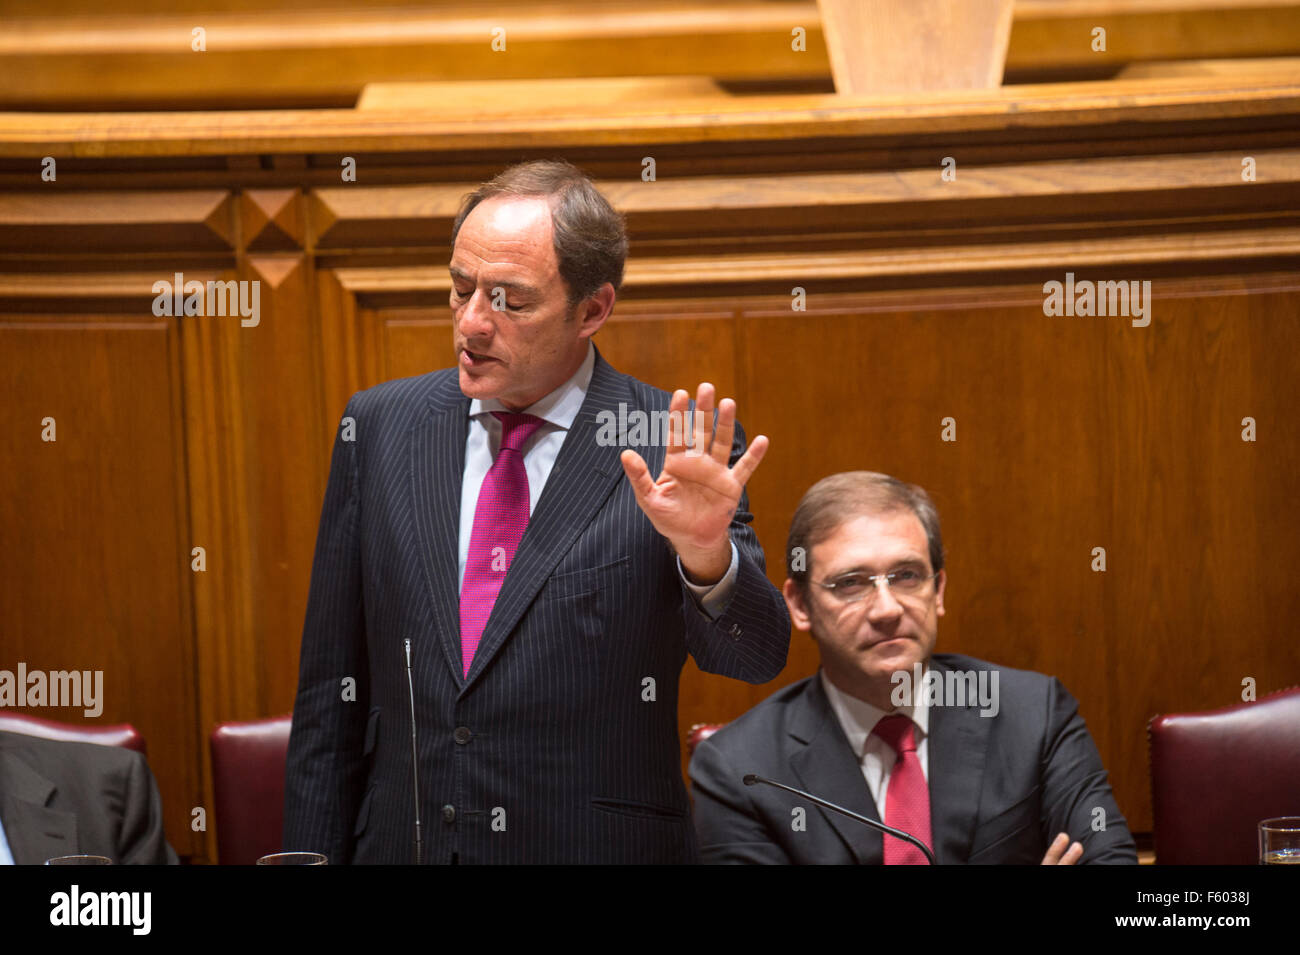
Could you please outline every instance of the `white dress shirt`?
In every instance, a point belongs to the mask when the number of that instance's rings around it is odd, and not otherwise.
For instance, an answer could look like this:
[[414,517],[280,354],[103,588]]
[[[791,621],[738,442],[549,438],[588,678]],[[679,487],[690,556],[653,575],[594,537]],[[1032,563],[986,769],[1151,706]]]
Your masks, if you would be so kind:
[[[830,704],[860,765],[861,770],[881,821],[886,821],[886,799],[889,780],[897,758],[895,751],[882,739],[871,732],[879,720],[890,714],[839,689],[827,677],[824,671],[819,671],[819,676]],[[915,705],[910,707],[898,707],[892,712],[907,716],[913,721],[917,755],[928,785],[928,708],[924,693],[914,693]]]
[[13,856],[7,839],[2,821],[0,821],[0,865],[14,865],[15,861]]
[[[578,370],[567,382],[523,410],[545,421],[521,447],[529,489],[529,512],[531,516],[541,496],[564,441],[585,399],[594,370],[595,350],[589,340],[587,355]],[[458,554],[459,558],[458,592],[462,589],[478,499],[482,484],[495,459],[501,441],[502,424],[491,412],[508,410],[498,399],[472,400],[469,408],[470,424],[468,430],[462,488]],[[724,577],[714,585],[701,586],[686,579],[679,560],[677,566],[684,583],[696,597],[704,611],[714,618],[721,614],[733,590],[738,571],[738,553],[733,542],[731,546],[731,563]]]

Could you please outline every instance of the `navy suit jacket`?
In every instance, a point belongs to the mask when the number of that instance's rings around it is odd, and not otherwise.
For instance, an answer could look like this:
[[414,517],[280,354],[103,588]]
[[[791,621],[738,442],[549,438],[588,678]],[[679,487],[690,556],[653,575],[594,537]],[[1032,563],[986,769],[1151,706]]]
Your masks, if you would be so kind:
[[[688,652],[702,670],[758,683],[773,679],[784,666],[791,628],[782,597],[765,576],[764,561],[743,496],[730,529],[740,560],[735,589],[719,619],[710,620],[681,582],[671,548],[641,512],[619,462],[621,447],[597,440],[600,411],[667,411],[670,395],[615,371],[597,353],[590,386],[520,542],[467,677],[462,678],[458,607],[458,539],[469,404],[454,369],[388,382],[353,396],[344,415],[355,422],[355,440],[336,439],[317,541],[286,771],[284,848],[325,852],[331,862],[403,863],[413,860],[412,740],[403,641],[411,638],[425,862],[689,862],[698,860],[677,735],[678,680]],[[664,449],[641,447],[653,475],[662,468]],[[731,461],[744,451],[744,434],[737,426]]]
[[[1085,846],[1081,863],[1137,863],[1135,844],[1112,794],[1102,762],[1073,698],[1057,679],[959,655],[934,654],[930,666],[939,672],[998,670],[1000,708],[995,716],[981,716],[981,704],[930,707],[927,761],[933,848],[938,864],[1039,864],[1056,833],[1064,831]],[[742,777],[751,772],[801,789],[872,819],[880,819],[856,757],[826,696],[818,675],[784,688],[698,745],[690,765],[702,861],[722,863],[883,863],[883,835],[858,822],[766,785],[744,786]],[[795,829],[793,808],[805,809],[806,829]],[[1104,831],[1094,831],[1093,820],[1104,821]]]

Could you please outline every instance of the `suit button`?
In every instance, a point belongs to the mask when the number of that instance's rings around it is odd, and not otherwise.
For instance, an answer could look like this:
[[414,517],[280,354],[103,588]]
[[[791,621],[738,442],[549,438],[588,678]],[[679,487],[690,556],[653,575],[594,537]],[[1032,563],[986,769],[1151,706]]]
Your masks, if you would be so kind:
[[742,629],[739,624],[733,624],[729,632],[730,636],[734,639],[738,639],[742,633]]
[[464,745],[468,743],[472,737],[471,731],[466,727],[462,726],[455,729],[453,737],[457,744]]
[[441,813],[444,822],[449,824],[454,822],[456,813],[454,807],[449,804],[442,806]]

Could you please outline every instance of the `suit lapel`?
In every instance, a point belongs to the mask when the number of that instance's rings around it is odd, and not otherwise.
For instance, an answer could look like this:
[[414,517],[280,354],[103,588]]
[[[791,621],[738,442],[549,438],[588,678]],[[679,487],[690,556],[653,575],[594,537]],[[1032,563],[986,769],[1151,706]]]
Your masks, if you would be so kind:
[[[814,794],[874,820],[880,821],[860,766],[825,695],[819,675],[814,675],[801,695],[794,701],[789,728],[790,742],[789,763],[801,787]],[[859,864],[878,865],[882,863],[882,836],[861,823],[837,813],[817,807],[843,841]]]
[[460,503],[470,400],[461,393],[456,374],[451,374],[429,401],[429,409],[413,429],[409,475],[417,547],[431,601],[440,644],[449,667],[458,683],[462,680],[458,589],[459,569],[457,550],[460,530]]
[[[933,845],[937,861],[941,864],[963,863],[970,854],[984,771],[991,719],[979,716],[979,703],[965,706],[933,706],[929,708],[928,765]],[[935,657],[929,663],[941,676],[951,668]]]
[[602,446],[597,443],[598,413],[606,409],[616,414],[619,401],[631,405],[631,396],[624,376],[610,368],[597,351],[591,380],[584,402],[566,437],[508,571],[473,660],[465,685],[473,683],[483,672],[511,634],[548,577],[581,532],[589,524],[619,480],[624,480],[619,445]]
[[71,813],[47,807],[56,790],[54,784],[39,774],[15,753],[0,748],[0,814],[12,855],[17,864],[39,864],[50,858],[79,853],[75,815]]

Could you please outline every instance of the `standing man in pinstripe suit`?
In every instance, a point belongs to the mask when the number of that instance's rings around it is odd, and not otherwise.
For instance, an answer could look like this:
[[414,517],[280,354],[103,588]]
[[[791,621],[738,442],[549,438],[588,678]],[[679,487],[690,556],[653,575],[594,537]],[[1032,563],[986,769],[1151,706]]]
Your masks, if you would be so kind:
[[[453,228],[451,307],[458,368],[383,384],[352,396],[336,439],[315,554],[286,777],[284,848],[323,851],[333,863],[401,863],[413,860],[416,822],[410,707],[418,730],[418,796],[423,862],[668,863],[697,861],[697,848],[678,760],[677,701],[679,674],[689,652],[705,671],[758,683],[774,679],[786,661],[790,623],[782,597],[767,579],[743,488],[768,447],[761,435],[747,448],[730,398],[716,404],[712,385],[700,384],[692,416],[686,391],[669,395],[611,369],[590,341],[612,311],[627,249],[622,219],[581,172],[563,161],[514,166],[466,197]],[[623,449],[607,423],[640,416],[684,422],[674,439]]]

